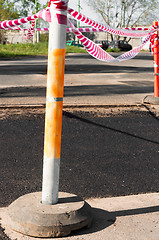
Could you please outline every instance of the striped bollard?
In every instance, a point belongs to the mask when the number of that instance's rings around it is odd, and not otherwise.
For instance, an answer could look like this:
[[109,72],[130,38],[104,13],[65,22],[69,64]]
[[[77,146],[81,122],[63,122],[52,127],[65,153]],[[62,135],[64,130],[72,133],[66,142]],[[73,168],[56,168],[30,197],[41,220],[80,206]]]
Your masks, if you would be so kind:
[[[159,34],[158,29],[155,34],[154,45],[154,97],[159,97]],[[158,21],[156,21],[153,23],[155,28],[158,28]]]
[[[159,32],[157,29],[152,36],[151,43],[153,55],[154,69],[154,93],[153,95],[149,95],[147,96],[143,99],[143,103],[147,104],[158,105],[159,105]],[[158,28],[158,21],[154,21],[153,24],[153,26],[155,29]]]

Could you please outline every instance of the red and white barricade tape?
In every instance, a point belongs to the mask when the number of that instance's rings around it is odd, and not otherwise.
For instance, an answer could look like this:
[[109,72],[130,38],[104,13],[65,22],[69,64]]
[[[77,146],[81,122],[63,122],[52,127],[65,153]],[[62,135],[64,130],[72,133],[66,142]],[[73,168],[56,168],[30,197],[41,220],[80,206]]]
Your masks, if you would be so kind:
[[135,31],[137,30],[138,31],[150,31],[150,29],[148,28],[143,27],[145,28],[138,27],[136,28],[130,28],[127,27],[123,29]]
[[[95,32],[102,32],[104,31],[100,29],[90,28],[79,28],[77,29],[81,32],[92,32],[90,33]],[[67,28],[67,32],[73,32],[73,29],[71,28]]]
[[[89,33],[96,32],[103,32],[105,31],[101,29],[89,28],[76,28],[81,32],[91,32]],[[49,31],[49,28],[35,28],[37,29],[33,29],[36,31]],[[21,28],[16,27],[14,28],[6,28],[9,30],[21,30]],[[67,28],[67,32],[74,32],[73,29],[74,28]],[[26,31],[27,30],[29,29],[22,29]],[[146,27],[146,32],[148,30]],[[137,27],[136,29],[138,29]]]
[[[69,8],[68,11],[76,20],[81,21],[94,28],[81,28],[77,29],[72,23],[70,23],[71,27],[66,30],[70,31],[75,33],[88,52],[90,54],[97,59],[103,61],[110,62],[114,62],[126,60],[130,59],[136,56],[146,43],[147,42],[151,39],[152,34],[156,31],[156,29],[140,28],[127,29],[121,29],[111,28],[109,25],[105,26],[94,21],[80,13],[74,10]],[[82,31],[88,32],[105,31],[116,35],[130,37],[145,37],[145,39],[141,46],[134,48],[130,51],[123,54],[117,58],[113,57],[93,42],[81,34]],[[24,37],[28,39],[33,35],[35,21],[37,18],[41,18],[48,22],[51,22],[51,15],[48,6],[48,8],[42,10],[36,14],[32,16],[27,16],[29,17],[19,19],[0,22],[0,29],[21,30],[23,30],[20,28],[16,26],[21,25],[30,21],[32,21],[32,25],[31,26],[28,30],[27,36]],[[62,11],[66,6],[65,2],[62,2],[58,0],[52,2],[55,4],[56,9]],[[48,31],[48,28],[44,28],[45,31]],[[42,29],[38,29],[36,30],[40,30]]]
[[24,30],[22,30],[23,32],[23,36],[25,39],[29,39],[33,37],[34,33],[35,20],[33,20],[31,25],[29,29],[27,31],[26,35],[24,34]]
[[[79,31],[82,32],[91,32],[106,31],[112,34],[121,35],[119,36],[136,37],[143,37],[147,35],[147,31],[151,31],[150,30],[149,28],[127,28],[121,29],[113,28],[107,25],[108,26],[105,26],[94,21],[82,14],[70,8],[68,8],[68,13],[73,16],[76,20],[80,21],[89,25],[94,28],[79,28]],[[49,8],[43,10],[43,15],[41,11],[41,13],[40,17],[49,22],[50,21],[51,21],[51,17],[50,15]],[[70,28],[67,28],[68,33],[69,32],[73,32],[74,31]],[[49,21],[48,20],[49,18]]]
[[[143,28],[136,28],[139,30],[133,29],[129,30],[125,29],[121,29],[111,28],[109,25],[105,26],[94,21],[80,13],[74,10],[69,8],[68,11],[75,19],[87,24],[93,27],[92,30],[91,30],[88,28],[84,29],[84,28],[79,29],[82,31],[95,31],[94,29],[98,29],[98,31],[106,31],[112,34],[121,35],[119,36],[136,37],[143,37],[147,35],[147,28],[141,29]],[[36,14],[24,18],[13,20],[8,20],[1,22],[0,23],[0,29],[11,29],[19,25],[21,25],[30,21],[36,20],[37,18],[41,18],[46,21],[49,22],[51,22],[51,17],[49,9],[49,7],[40,11]],[[55,6],[58,8],[59,1],[58,0],[56,4],[54,0],[54,4],[58,6]]]
[[123,29],[111,28],[111,27],[107,25],[105,26],[102,24],[95,22],[97,21],[92,20],[84,15],[70,8],[69,7],[68,11],[71,15],[75,19],[82,22],[82,23],[86,23],[87,25],[92,26],[92,27],[97,29],[97,28],[102,30],[105,31],[109,32],[111,34],[120,35],[118,36],[133,37],[144,37],[148,34],[147,33],[146,31],[139,30],[141,31],[131,30]]
[[32,21],[38,18],[38,16],[36,13],[35,15],[26,17],[24,18],[12,20],[6,20],[2,22],[0,22],[0,29],[5,29],[5,30],[14,28],[15,27],[21,25],[30,21]]
[[116,58],[112,57],[110,54],[105,51],[100,47],[86,37],[79,31],[75,27],[69,20],[71,26],[74,30],[74,32],[78,38],[84,46],[88,53],[91,55],[95,58],[101,61],[108,62],[117,62],[127,60],[132,58],[136,56],[146,43],[147,42],[149,41],[151,37],[151,33],[148,33],[148,34],[141,46],[133,48],[132,50],[127,52]]
[[37,19],[37,18],[41,18],[45,20],[46,21],[50,22],[51,20],[51,16],[49,10],[49,8],[45,8],[47,9],[44,9],[40,11],[36,14],[34,14],[34,15],[19,19],[11,20],[6,20],[2,22],[0,22],[0,29],[6,29],[4,30],[11,29],[15,28],[15,27],[26,23]]
[[[152,53],[153,55],[154,51],[154,47],[155,49],[159,44],[159,37],[157,32],[155,31],[153,35],[151,37],[150,41],[150,45]],[[153,26],[154,31],[156,28],[156,26]],[[157,43],[156,45],[155,43],[155,39]],[[157,40],[158,38],[158,42]]]

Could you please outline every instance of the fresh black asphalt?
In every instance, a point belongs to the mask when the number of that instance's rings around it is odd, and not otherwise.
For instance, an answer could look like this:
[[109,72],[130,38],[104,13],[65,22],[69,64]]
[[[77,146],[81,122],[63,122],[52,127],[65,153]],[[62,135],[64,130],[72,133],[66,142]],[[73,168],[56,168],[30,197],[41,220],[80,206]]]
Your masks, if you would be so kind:
[[[95,110],[91,108],[84,111],[81,109],[75,110],[64,109],[63,114],[62,149],[60,180],[60,191],[64,191],[76,194],[84,198],[97,197],[105,197],[144,193],[151,192],[159,192],[159,119],[153,115],[149,110],[144,111],[132,109],[121,114],[120,109],[118,114],[105,114],[101,108]],[[35,191],[41,191],[44,126],[44,113],[38,114],[35,113],[28,114],[12,114],[8,117],[5,117],[0,120],[0,158],[1,162],[0,175],[0,207],[8,206],[12,202],[20,196]]]

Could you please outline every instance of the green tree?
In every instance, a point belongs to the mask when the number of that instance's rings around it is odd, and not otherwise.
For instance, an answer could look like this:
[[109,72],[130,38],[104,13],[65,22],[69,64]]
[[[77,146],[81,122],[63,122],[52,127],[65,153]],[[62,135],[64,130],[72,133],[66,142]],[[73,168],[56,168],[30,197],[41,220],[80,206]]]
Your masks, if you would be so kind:
[[[31,14],[35,13],[35,0],[13,0],[18,9],[19,12],[21,16],[27,16]],[[38,11],[42,9],[43,9],[48,6],[48,2],[50,1],[42,1],[46,3],[42,4],[41,5],[40,0],[37,0],[37,9]]]
[[[36,1],[34,0],[11,0],[14,1],[14,2],[17,7],[18,11],[20,15],[20,16],[25,17],[29,16],[30,15],[35,14],[35,12],[37,12],[47,7],[49,3],[49,1],[47,0],[42,0],[44,1],[37,0],[37,5],[36,7],[35,4]],[[44,20],[40,19],[36,20],[37,24],[38,27],[48,27],[48,25]],[[42,5],[41,3],[42,1]]]
[[29,14],[29,12],[33,11],[35,8],[35,0],[14,0],[14,4],[16,5],[20,15],[24,17],[28,16]]
[[15,7],[14,3],[8,0],[0,0],[0,20],[2,21],[12,19],[18,18],[19,16],[17,9]]
[[[8,0],[0,0],[0,21],[8,20],[13,19],[15,19],[19,17],[18,11],[17,10],[13,2],[12,2]],[[1,30],[0,33],[0,43],[4,43],[5,41],[5,32],[7,31]]]
[[102,19],[106,23],[111,26],[116,27],[132,27],[137,26],[142,24],[144,26],[149,24],[152,25],[153,21],[153,20],[157,19],[157,14],[155,14],[155,10],[157,9],[159,1],[153,0],[133,0],[135,1],[129,0],[89,0],[88,4],[93,7]]

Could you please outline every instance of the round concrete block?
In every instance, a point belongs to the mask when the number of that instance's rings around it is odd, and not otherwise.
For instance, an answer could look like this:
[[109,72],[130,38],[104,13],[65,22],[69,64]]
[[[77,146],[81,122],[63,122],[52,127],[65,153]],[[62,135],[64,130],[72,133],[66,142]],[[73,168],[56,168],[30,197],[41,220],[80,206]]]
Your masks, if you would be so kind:
[[151,95],[146,96],[143,100],[143,103],[147,104],[158,105],[159,105],[159,97],[155,97]]
[[59,192],[59,200],[57,204],[53,205],[43,205],[41,202],[42,196],[42,192],[36,192],[34,193],[27,194],[19,198],[12,203],[8,208],[8,224],[12,229],[25,235],[36,237],[60,237],[70,235],[71,231],[80,229],[86,226],[90,226],[92,220],[91,211],[91,207],[83,200],[77,197],[76,195],[67,193]]

